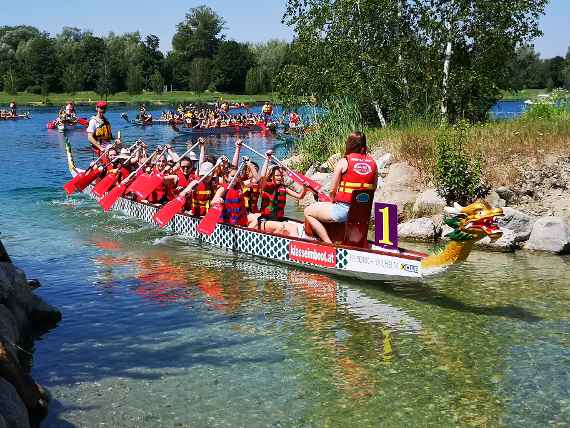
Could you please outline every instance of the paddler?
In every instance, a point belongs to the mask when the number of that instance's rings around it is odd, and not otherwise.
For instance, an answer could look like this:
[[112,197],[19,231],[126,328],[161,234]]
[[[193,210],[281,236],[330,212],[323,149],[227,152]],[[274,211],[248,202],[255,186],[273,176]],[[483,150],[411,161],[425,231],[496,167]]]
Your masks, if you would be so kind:
[[99,156],[103,148],[103,146],[110,142],[113,138],[112,133],[111,126],[105,116],[105,112],[108,105],[106,101],[99,101],[96,105],[96,115],[90,119],[87,129],[88,140],[96,155]]
[[223,203],[222,217],[224,222],[231,225],[248,226],[248,217],[242,187],[243,185],[239,177],[235,177],[238,172],[238,168],[234,166],[231,166],[225,178],[226,183],[219,187],[212,199],[212,204],[219,203]]
[[17,108],[15,100],[12,100],[10,104],[9,105],[9,110],[12,117],[16,117],[17,115]]
[[290,188],[285,184],[284,173],[283,169],[276,165],[269,167],[273,154],[273,150],[266,151],[266,160],[262,168],[260,184],[261,192],[261,207],[260,212],[255,219],[260,215],[267,219],[280,220],[285,216],[285,211],[287,195],[297,199],[302,199],[305,195],[307,190],[304,186],[302,191],[298,192]]
[[265,117],[265,119],[269,119],[267,118],[272,115],[273,111],[273,107],[271,103],[268,101],[266,101],[262,108],[262,112]]
[[[259,167],[255,162],[249,161],[248,164],[248,168],[245,168],[240,178],[242,182],[246,209],[250,213],[259,213],[258,202],[260,194],[259,177]],[[239,162],[241,148],[243,141],[240,137],[235,142],[236,147],[232,161],[232,166],[237,167]]]
[[208,211],[213,193],[213,184],[210,172],[214,166],[211,162],[206,161],[200,164],[198,178],[201,178],[207,175],[204,179],[193,188],[191,198],[191,213],[196,216],[204,216]]
[[148,123],[152,121],[152,116],[151,114],[147,112],[145,104],[141,104],[139,108],[139,112],[137,118],[139,120],[143,123]]
[[377,165],[373,157],[367,154],[366,136],[360,132],[353,132],[347,139],[345,146],[345,155],[337,164],[333,173],[331,185],[331,197],[334,202],[315,202],[304,209],[305,219],[310,227],[318,236],[321,240],[328,243],[332,242],[323,223],[343,223],[347,221],[349,209],[352,202],[352,192],[359,190],[375,190],[377,185]]
[[292,128],[297,128],[300,122],[300,118],[297,112],[296,111],[292,111],[289,115],[289,127]]

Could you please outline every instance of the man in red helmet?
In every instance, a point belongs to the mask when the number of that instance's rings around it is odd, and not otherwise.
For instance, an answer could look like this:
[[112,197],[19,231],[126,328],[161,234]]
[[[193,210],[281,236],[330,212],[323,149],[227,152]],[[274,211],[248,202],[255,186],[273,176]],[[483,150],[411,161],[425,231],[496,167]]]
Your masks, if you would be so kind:
[[99,101],[96,105],[96,115],[90,119],[87,129],[88,140],[96,155],[99,156],[104,147],[102,147],[113,139],[111,125],[104,115],[108,105],[106,101]]

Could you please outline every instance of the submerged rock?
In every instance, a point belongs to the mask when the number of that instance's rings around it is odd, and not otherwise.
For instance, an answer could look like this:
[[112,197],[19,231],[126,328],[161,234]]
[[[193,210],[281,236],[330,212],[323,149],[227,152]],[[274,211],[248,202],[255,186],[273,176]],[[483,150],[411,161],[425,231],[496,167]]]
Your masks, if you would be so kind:
[[432,242],[440,236],[441,231],[431,218],[420,218],[418,219],[414,219],[398,225],[398,237],[401,239],[406,240],[426,242]]
[[559,254],[565,254],[570,253],[570,229],[567,222],[563,218],[557,217],[544,217],[539,219],[535,222],[529,239],[523,248],[532,251],[540,251],[551,252]]

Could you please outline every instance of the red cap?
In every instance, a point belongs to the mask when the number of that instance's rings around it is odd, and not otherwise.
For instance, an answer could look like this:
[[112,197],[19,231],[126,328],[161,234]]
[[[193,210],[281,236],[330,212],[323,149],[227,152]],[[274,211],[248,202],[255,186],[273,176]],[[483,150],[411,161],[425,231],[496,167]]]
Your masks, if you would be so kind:
[[109,104],[105,101],[100,101],[96,103],[96,107],[99,108],[106,108],[108,105]]

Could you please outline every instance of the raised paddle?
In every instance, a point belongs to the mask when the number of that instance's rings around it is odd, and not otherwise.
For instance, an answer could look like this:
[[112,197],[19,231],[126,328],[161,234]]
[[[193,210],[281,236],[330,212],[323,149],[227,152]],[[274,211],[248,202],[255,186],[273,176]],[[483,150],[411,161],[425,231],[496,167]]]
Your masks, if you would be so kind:
[[158,225],[163,228],[171,221],[173,217],[181,211],[186,201],[186,194],[207,177],[223,162],[219,160],[200,180],[191,183],[174,199],[170,201],[155,214],[153,218]]
[[[160,186],[161,186],[164,180],[164,172],[168,166],[167,166],[160,171],[156,173],[152,173],[143,183],[140,189],[136,189],[134,192],[138,197],[142,199],[146,199],[150,194]],[[175,164],[175,165],[179,163],[181,159],[185,157],[189,153],[200,143],[198,142],[193,145],[193,146],[183,153]]]
[[[79,189],[79,184],[82,184],[82,182],[91,176],[93,176],[93,180],[101,173],[97,169],[96,172],[92,169],[106,154],[107,151],[116,145],[116,142],[115,142],[107,148],[105,150],[97,159],[90,163],[89,167],[86,170],[79,173],[66,183],[63,187],[67,194],[70,195]],[[66,143],[68,143],[67,136],[66,138]]]
[[[203,234],[210,236],[214,231],[222,214],[223,210],[223,203],[217,203],[212,205],[197,227],[197,232]],[[248,159],[243,159],[241,164],[236,173],[228,185],[228,189],[231,188],[236,178],[240,175],[242,170],[247,163]],[[222,193],[225,194],[225,191]]]
[[78,123],[82,126],[83,126],[87,127],[89,123],[89,121],[87,119],[83,118],[77,118],[77,123]]
[[[330,197],[321,191],[322,185],[315,181],[298,172],[294,171],[286,165],[282,163],[278,158],[272,157],[272,160],[276,163],[281,167],[285,168],[288,172],[288,176],[294,181],[302,185],[307,187],[313,191],[318,194],[319,201],[324,202],[330,202],[332,201]],[[267,157],[244,143],[242,145],[262,158],[267,159]]]
[[[144,161],[137,169],[129,174],[119,185],[115,187],[102,198],[99,202],[100,206],[104,209],[105,212],[110,210],[116,201],[126,190],[130,180],[151,160],[153,156],[152,155]],[[154,152],[156,153],[159,149]]]

